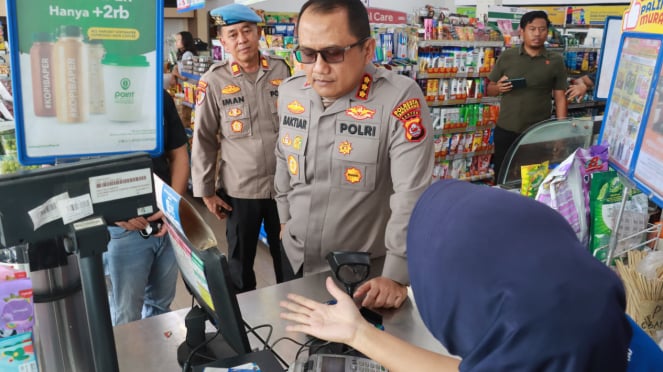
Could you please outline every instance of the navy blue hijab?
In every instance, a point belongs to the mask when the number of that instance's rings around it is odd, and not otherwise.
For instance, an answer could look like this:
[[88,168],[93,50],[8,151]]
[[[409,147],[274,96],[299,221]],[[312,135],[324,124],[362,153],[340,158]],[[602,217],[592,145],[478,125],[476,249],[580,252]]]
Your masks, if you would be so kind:
[[460,371],[601,371],[626,371],[627,351],[632,331],[625,314],[625,293],[620,279],[609,269],[589,254],[578,240],[573,230],[560,214],[542,203],[511,192],[463,182],[447,180],[434,183],[419,199],[411,217],[407,238],[409,274],[416,303],[424,323],[434,336],[453,354],[461,357]]

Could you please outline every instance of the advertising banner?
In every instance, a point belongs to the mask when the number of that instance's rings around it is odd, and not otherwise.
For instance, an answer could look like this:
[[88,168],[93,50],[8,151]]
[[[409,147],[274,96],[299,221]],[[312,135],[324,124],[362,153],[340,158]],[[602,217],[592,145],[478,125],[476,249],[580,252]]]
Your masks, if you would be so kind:
[[45,0],[20,1],[7,0],[18,155],[22,164],[54,163],[60,159],[77,158],[141,151],[156,155],[162,152],[162,87],[163,1]]
[[613,16],[621,17],[628,8],[628,5],[585,5],[583,6],[527,6],[533,10],[542,10],[547,13],[552,24],[557,25],[604,25],[606,17]]
[[623,34],[621,46],[617,60],[616,71],[604,117],[600,142],[609,145],[610,164],[627,176],[631,169],[631,163],[637,150],[637,144],[643,119],[652,87],[662,42],[660,38],[648,38],[646,34]]
[[205,0],[177,0],[177,12],[183,12],[190,11],[203,8],[205,5]]
[[622,31],[628,31],[650,33],[660,34],[663,33],[663,1],[659,0],[632,0],[630,7],[623,13]]
[[636,162],[634,173],[634,177],[641,187],[653,194],[659,205],[663,202],[663,94],[663,79],[660,75],[663,71],[659,71],[659,76],[654,95],[649,108],[648,117],[645,126],[644,134]]

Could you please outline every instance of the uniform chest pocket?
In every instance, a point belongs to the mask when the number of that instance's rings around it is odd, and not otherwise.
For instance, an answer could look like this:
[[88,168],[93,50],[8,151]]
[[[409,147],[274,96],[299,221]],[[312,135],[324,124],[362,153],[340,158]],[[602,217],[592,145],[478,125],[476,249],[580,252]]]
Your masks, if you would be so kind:
[[271,116],[271,117],[275,132],[278,132],[279,128],[278,105],[278,86],[274,86],[273,84],[269,84],[265,89],[263,93],[263,98],[266,103],[268,107],[268,112]]
[[336,136],[333,152],[332,173],[333,184],[338,187],[364,191],[374,191],[377,174],[378,164],[379,139],[375,138],[364,138]]
[[221,114],[222,119],[221,126],[221,132],[223,137],[231,139],[236,138],[246,137],[251,135],[250,111],[248,105],[242,105],[222,106],[223,111]]

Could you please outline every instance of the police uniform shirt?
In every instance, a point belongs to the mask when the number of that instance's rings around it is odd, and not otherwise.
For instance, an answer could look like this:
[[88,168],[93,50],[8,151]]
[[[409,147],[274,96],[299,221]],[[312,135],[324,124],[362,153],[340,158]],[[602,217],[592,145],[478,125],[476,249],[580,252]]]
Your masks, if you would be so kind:
[[367,66],[361,83],[356,89],[335,101],[325,109],[319,96],[308,84],[304,76],[296,76],[283,83],[279,89],[278,107],[281,124],[277,146],[277,168],[275,177],[276,197],[281,223],[286,223],[282,238],[284,247],[295,272],[304,264],[304,274],[329,270],[325,257],[328,252],[339,250],[372,252],[373,258],[386,254],[383,276],[404,284],[408,283],[405,240],[408,221],[415,202],[431,181],[434,156],[433,151],[430,114],[421,90],[413,80],[384,69]]
[[[192,176],[193,194],[198,197],[214,195],[217,189],[222,188],[232,197],[247,199],[265,199],[274,197],[273,178],[275,167],[274,149],[278,134],[278,124],[277,107],[278,87],[289,75],[289,69],[283,58],[272,56],[261,56],[259,73],[254,81],[242,71],[238,63],[231,60],[215,64],[199,80],[196,103],[194,135],[192,149]],[[217,155],[220,150],[220,159],[217,166]]]

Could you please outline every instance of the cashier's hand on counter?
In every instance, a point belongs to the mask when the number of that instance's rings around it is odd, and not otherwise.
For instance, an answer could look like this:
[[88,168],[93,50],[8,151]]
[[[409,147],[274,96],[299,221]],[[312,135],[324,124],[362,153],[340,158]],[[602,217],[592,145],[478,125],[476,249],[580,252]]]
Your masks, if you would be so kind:
[[399,308],[407,297],[407,287],[386,277],[376,277],[367,281],[358,287],[354,294],[354,298],[362,301],[361,305],[368,308]]
[[[138,231],[147,229],[151,222],[156,222],[162,220],[164,216],[162,211],[159,211],[146,218],[142,216],[133,218],[127,221],[121,221],[114,223],[118,226],[130,231]],[[155,237],[159,237],[164,236],[167,232],[167,228],[163,224],[160,230],[156,233],[151,235]]]
[[326,278],[326,288],[336,301],[333,305],[318,302],[296,294],[288,294],[287,301],[281,301],[280,306],[289,312],[281,313],[280,317],[294,323],[286,327],[286,331],[302,332],[320,339],[352,345],[356,334],[362,326],[372,327],[361,315],[354,301],[342,290],[336,286],[331,277]]

